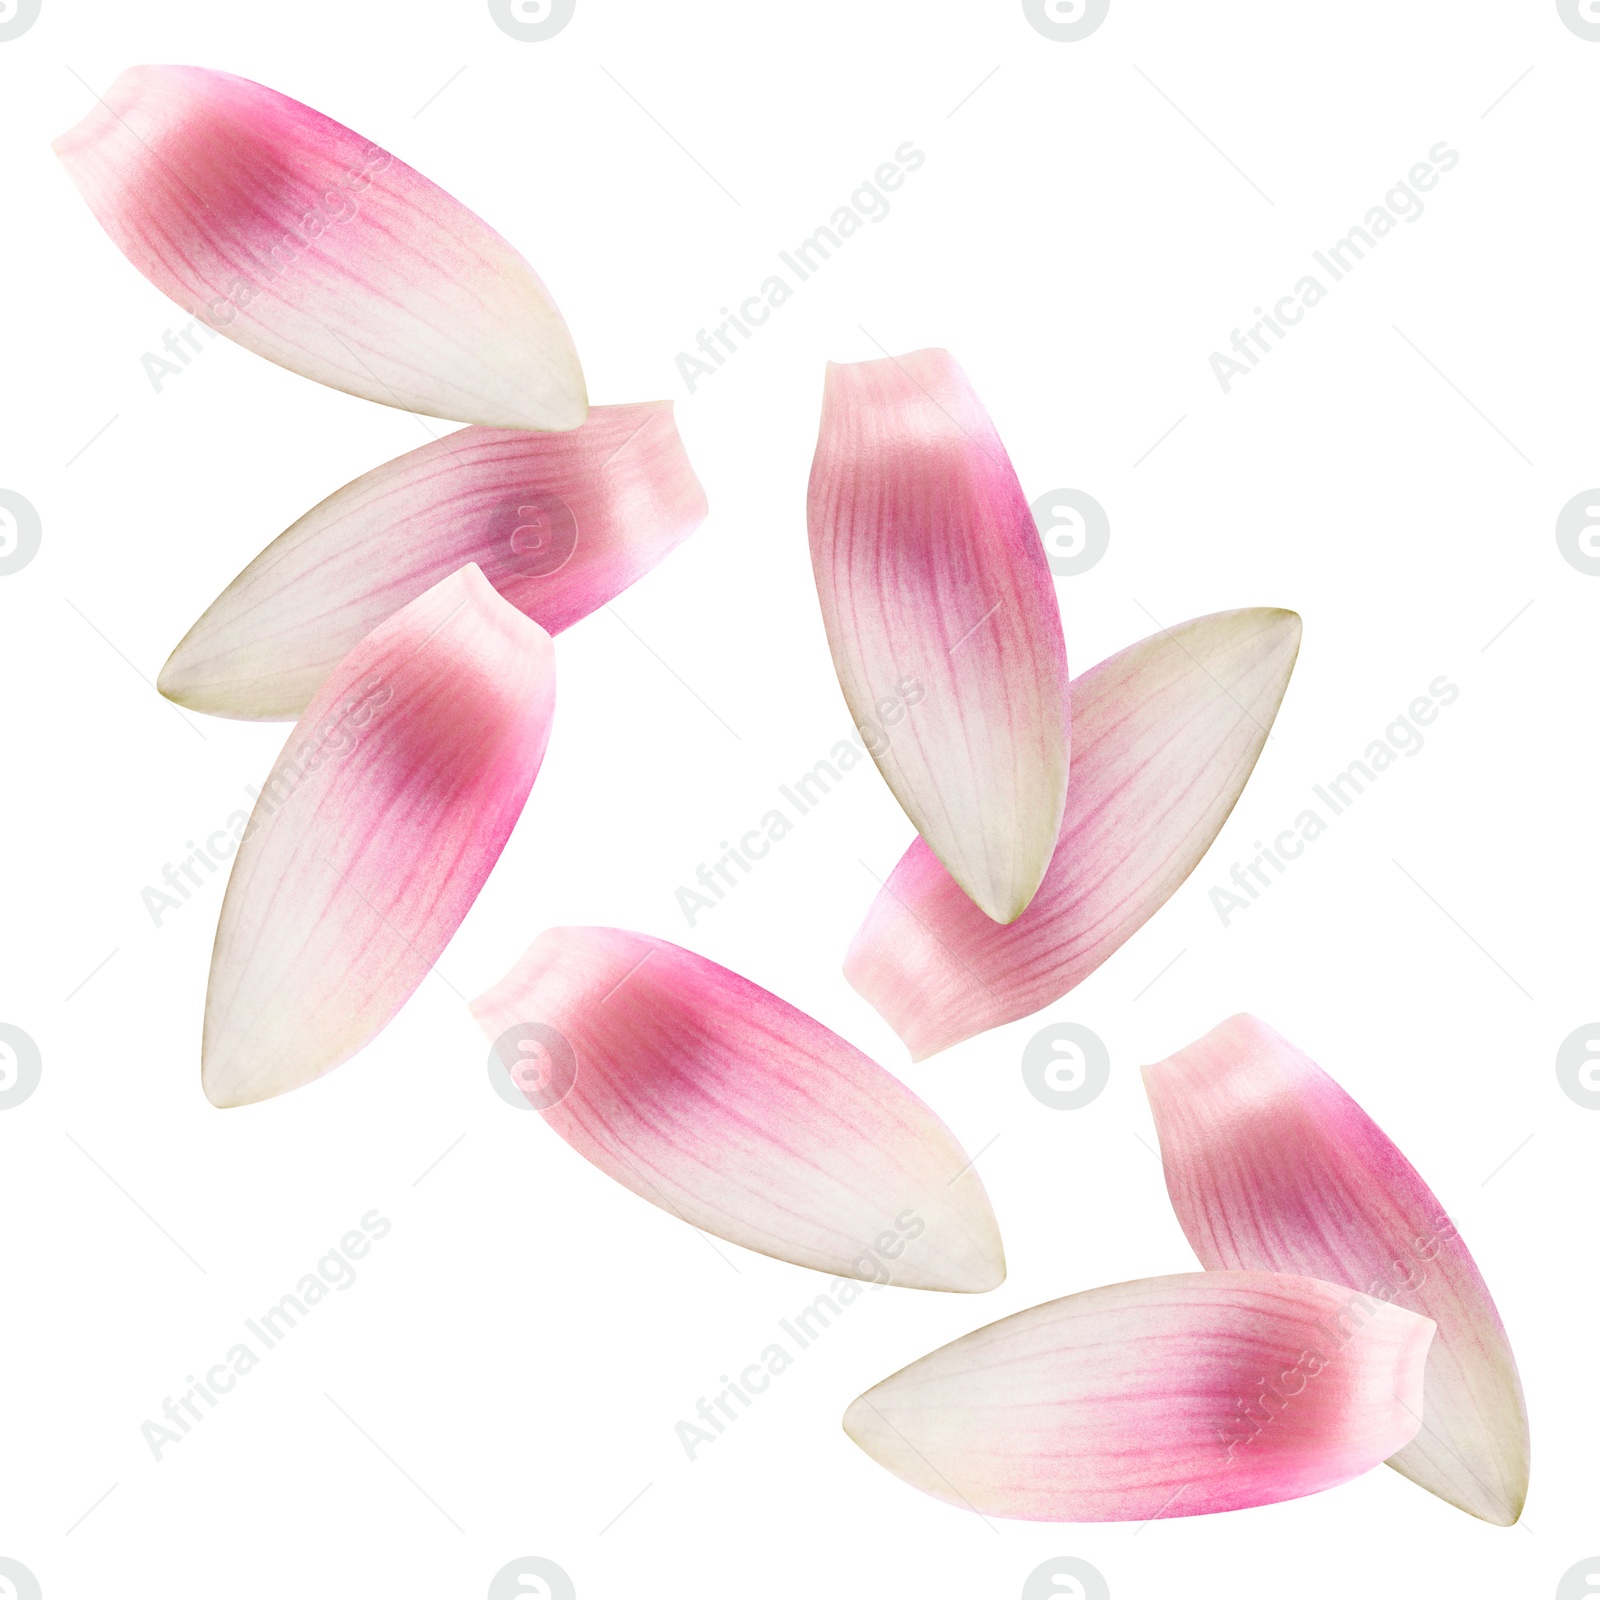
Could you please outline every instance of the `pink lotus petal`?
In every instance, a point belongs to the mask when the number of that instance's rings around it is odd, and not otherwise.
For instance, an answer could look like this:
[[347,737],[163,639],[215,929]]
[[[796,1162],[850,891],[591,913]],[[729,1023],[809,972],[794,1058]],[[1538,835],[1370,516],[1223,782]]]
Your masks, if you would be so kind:
[[1294,612],[1263,608],[1217,614],[1179,625],[1120,652],[1073,681],[1072,783],[1054,855],[1038,894],[1021,918],[1000,928],[975,911],[921,839],[911,845],[876,898],[846,957],[845,974],[921,1060],[968,1037],[1035,1012],[1080,984],[1155,914],[1197,865],[1234,806],[1264,744],[1293,668],[1302,628]]
[[161,674],[159,687],[169,698],[200,711],[254,720],[298,716],[341,658],[388,615],[464,564],[476,563],[502,596],[554,635],[604,604],[657,563],[701,522],[707,505],[673,422],[671,401],[593,408],[584,426],[558,434],[468,427],[385,464],[346,485],[301,518],[242,571],[182,640]]
[[202,325],[191,341],[213,329],[286,368],[348,393],[416,412],[496,426],[565,430],[583,422],[587,406],[582,372],[566,326],[543,284],[508,243],[459,202],[381,148],[310,108],[249,80],[196,67],[146,66],[125,71],[82,122],[54,145],[99,222],[131,263]]
[[1416,1433],[1431,1322],[1319,1280],[1259,1273],[1192,1273],[1102,1287],[1029,1309],[971,1333],[908,1366],[856,1399],[843,1420],[848,1435],[881,1465],[925,1493],[985,1515],[1044,1521],[1139,1521],[1238,1509],[1301,1497],[1343,1482],[1374,1467]]
[[835,669],[856,725],[883,730],[871,753],[894,794],[933,853],[987,917],[1009,923],[1029,905],[1049,863],[1067,791],[1070,726],[1066,651],[1052,581],[1030,508],[993,425],[960,369],[946,351],[924,350],[903,357],[828,367],[821,428],[810,481],[808,519],[814,573]]
[[467,565],[382,623],[338,665],[292,733],[243,832],[219,923],[207,999],[202,1074],[206,1094],[218,1107],[252,1103],[303,1085],[346,1060],[381,1031],[427,975],[481,889],[523,808],[547,744],[554,701],[554,650],[547,634],[500,598],[475,567]]
[[854,1047],[802,1012],[725,968],[670,943],[623,930],[568,927],[545,931],[504,979],[472,1005],[473,1012],[528,1099],[578,1152],[628,1189],[703,1230],[766,1255],[848,1278],[966,1292],[990,1290],[1005,1277],[1001,1241],[983,1186],[954,1136],[922,1101]]
[[1518,1373],[1501,1321],[1475,1262],[1438,1200],[1396,1147],[1345,1092],[1295,1047],[1257,1019],[1241,1014],[1144,1073],[1160,1139],[1169,1192],[1184,1231],[1204,1266],[1310,1274],[1401,1303],[1433,1319],[1439,1331],[1428,1360],[1421,1431],[1389,1464],[1447,1501],[1489,1522],[1508,1526],[1520,1516],[1528,1480],[1528,1425]]

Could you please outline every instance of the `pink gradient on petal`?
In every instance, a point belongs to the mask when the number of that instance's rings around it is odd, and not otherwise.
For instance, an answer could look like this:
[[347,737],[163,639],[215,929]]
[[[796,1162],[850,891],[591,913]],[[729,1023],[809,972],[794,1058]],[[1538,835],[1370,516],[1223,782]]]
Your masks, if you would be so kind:
[[857,727],[878,730],[868,745],[891,790],[930,847],[987,917],[1009,923],[1030,903],[1048,864],[1067,790],[1071,722],[1066,650],[1051,575],[1029,506],[992,423],[964,375],[947,351],[926,350],[888,359],[828,367],[821,425],[807,500],[814,576],[836,672]]
[[810,1017],[735,973],[666,941],[607,928],[556,928],[542,934],[508,975],[471,1007],[490,1040],[553,1028],[570,1049],[575,1068],[555,1097],[524,1090],[552,1128],[594,1165],[644,1199],[709,1233],[768,1255],[849,1279],[873,1279],[913,1287],[981,1293],[1005,1277],[999,1234],[982,1185],[956,1138],[922,1101],[858,1050]]
[[706,516],[706,498],[683,449],[668,401],[592,408],[583,427],[556,433],[469,427],[377,467],[322,501],[263,551],[223,592],[180,643],[160,675],[161,692],[196,710],[255,720],[298,716],[344,654],[388,616],[464,563],[475,563],[502,596],[554,635],[608,602],[684,540]]
[[1318,1280],[1261,1273],[1191,1273],[1094,1288],[1005,1318],[926,1355],[859,1397],[845,1414],[844,1429],[871,1457],[912,1485],[957,1507],[991,1516],[1046,1521],[1144,1521],[1241,1509],[1318,1493],[1371,1469],[1414,1435],[1422,1400],[1424,1362],[1434,1328],[1425,1318]]
[[350,394],[413,411],[488,425],[561,429],[582,423],[587,407],[582,374],[568,331],[543,284],[510,245],[463,205],[379,146],[306,106],[250,80],[193,66],[141,66],[125,71],[81,123],[55,142],[55,149],[105,231],[139,271],[200,323],[195,339],[212,329],[283,366]]
[[1395,1145],[1345,1091],[1292,1044],[1252,1016],[1233,1017],[1173,1056],[1144,1070],[1174,1209],[1198,1257],[1206,1267],[1310,1274],[1395,1300],[1434,1320],[1439,1330],[1429,1358],[1423,1429],[1389,1464],[1427,1489],[1488,1522],[1509,1526],[1520,1516],[1528,1482],[1528,1425],[1519,1376],[1506,1334],[1483,1277],[1443,1206]]
[[1002,928],[978,912],[921,838],[909,848],[874,901],[845,958],[845,977],[890,1023],[918,1061],[985,1030],[1031,1014],[1070,991],[1113,955],[1172,895],[1201,859],[1233,808],[1267,739],[1299,649],[1300,620],[1293,612],[1261,608],[1223,613],[1180,624],[1124,650],[1077,678],[1073,685],[1072,783],[1054,852],[1037,894],[1023,915]]
[[262,790],[239,845],[219,922],[207,996],[202,1072],[205,1093],[219,1107],[252,1103],[300,1086],[345,1061],[383,1029],[426,976],[476,898],[526,802],[547,745],[554,702],[554,654],[549,635],[499,597],[474,566],[451,575],[387,620],[342,660],[294,729]]

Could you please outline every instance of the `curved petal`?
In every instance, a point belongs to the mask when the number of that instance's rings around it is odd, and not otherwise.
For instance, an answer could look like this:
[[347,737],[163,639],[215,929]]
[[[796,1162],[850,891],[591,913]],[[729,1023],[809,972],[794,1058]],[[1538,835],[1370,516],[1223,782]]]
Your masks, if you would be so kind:
[[53,146],[105,231],[139,271],[203,325],[295,372],[345,392],[415,412],[497,426],[564,430],[582,423],[587,407],[582,371],[565,324],[541,281],[510,245],[463,205],[380,147],[299,102],[248,80],[194,66],[143,66],[125,71],[85,119]]
[[[1029,506],[993,425],[960,369],[946,351],[923,350],[902,357],[829,367],[807,503],[813,569],[835,669],[855,723],[882,734],[867,742],[887,783],[933,853],[985,915],[1005,924],[1018,916],[1033,898],[1050,860],[1067,791],[1070,724],[1066,650],[1050,572]],[[879,705],[899,699],[914,710],[888,728]]]
[[263,720],[298,716],[341,658],[385,618],[465,563],[476,563],[501,595],[553,635],[600,607],[656,564],[701,523],[707,505],[673,421],[671,401],[593,408],[584,426],[558,434],[470,427],[424,446],[355,479],[302,517],[247,566],[190,630],[166,664],[158,683],[163,694],[193,710]]
[[1288,683],[1300,641],[1300,619],[1290,611],[1262,608],[1223,613],[1182,624],[1116,654],[1073,682],[1073,779],[1055,852],[1038,894],[1023,916],[1003,929],[975,912],[923,841],[913,842],[873,904],[846,957],[848,981],[882,1014],[919,1060],[988,1029],[1027,1016],[1064,995],[1096,970],[1166,902],[1201,859],[1233,808],[1262,748]]
[[1528,1424],[1516,1364],[1488,1288],[1444,1208],[1397,1148],[1341,1088],[1289,1042],[1251,1016],[1236,1016],[1167,1060],[1144,1069],[1172,1201],[1186,1235],[1204,1266],[1310,1274],[1412,1307],[1438,1324],[1429,1361],[1421,1432],[1389,1464],[1445,1500],[1491,1523],[1515,1523],[1526,1495],[1529,1461]]
[[1312,1279],[1251,1273],[1193,1273],[1092,1289],[1010,1316],[938,1349],[861,1395],[845,1413],[845,1432],[876,1461],[924,1492],[983,1514],[1038,1521],[1140,1521],[1237,1509],[1295,1498],[1339,1484],[1377,1465],[1416,1432],[1431,1323],[1414,1314]]
[[1317,1280],[1255,1272],[1191,1272],[1092,1289],[1005,1318],[932,1352],[861,1395],[845,1414],[845,1431],[873,1459],[918,1490],[980,1514],[1042,1522],[1146,1522],[1299,1499],[1366,1472],[1413,1435],[1422,1401],[1422,1364],[1435,1327],[1424,1318]]
[[[981,1293],[1004,1280],[1004,1262],[998,1230],[982,1184],[954,1136],[925,1104],[883,1069],[818,1022],[737,974],[665,941],[606,928],[556,928],[541,935],[507,976],[471,1008],[519,1086],[554,1129],[588,1160],[635,1193],[705,1231],[770,1256],[837,1275],[923,1288]],[[530,1043],[542,1049],[536,1078],[521,1071]]]
[[207,997],[202,1072],[204,1091],[218,1107],[253,1103],[300,1086],[345,1061],[380,1032],[422,981],[474,901],[522,810],[547,744],[554,701],[554,651],[547,634],[500,598],[474,566],[445,579],[375,629],[334,671],[294,730],[265,784],[241,839],[219,922]]

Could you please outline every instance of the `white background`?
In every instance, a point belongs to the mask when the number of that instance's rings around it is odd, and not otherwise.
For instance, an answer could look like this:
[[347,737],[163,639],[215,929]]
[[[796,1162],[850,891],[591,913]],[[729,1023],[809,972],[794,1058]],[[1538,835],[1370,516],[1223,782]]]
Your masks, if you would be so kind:
[[[514,42],[481,4],[45,0],[40,22],[1,49],[0,482],[39,508],[43,550],[0,588],[6,730],[0,1016],[39,1043],[42,1085],[0,1120],[0,1552],[29,1566],[46,1595],[482,1595],[505,1562],[530,1553],[560,1563],[582,1596],[1014,1595],[1046,1557],[1091,1560],[1116,1596],[1552,1595],[1563,1572],[1596,1552],[1596,1113],[1562,1094],[1552,1065],[1560,1040],[1595,1016],[1595,613],[1600,585],[1558,553],[1556,512],[1596,481],[1595,170],[1600,54],[1551,4],[1114,4],[1090,39],[1049,42],[1014,3],[768,6],[587,0],[553,41]],[[199,1025],[221,879],[155,928],[139,897],[268,770],[286,730],[181,715],[150,687],[169,649],[235,571],[315,500],[427,436],[418,419],[317,387],[220,340],[156,394],[139,362],[181,318],[103,236],[48,147],[129,64],[175,60],[253,76],[356,127],[461,197],[530,257],[572,324],[597,403],[669,396],[713,509],[701,531],[613,606],[560,637],[557,728],[531,803],[486,890],[431,978],[377,1042],[325,1081],[262,1106],[218,1113],[198,1086]],[[849,730],[814,599],[803,517],[824,360],[948,346],[987,403],[1030,497],[1071,485],[1107,507],[1110,554],[1058,587],[1074,671],[1169,622],[1236,605],[1289,605],[1305,617],[1304,648],[1271,744],[1212,853],[1157,919],[1066,1000],[918,1066],[839,973],[846,943],[912,831],[874,771],[859,768],[722,904],[688,928],[673,891]],[[1167,1203],[1138,1071],[1243,1008],[1261,1014],[1331,1071],[1400,1143],[1454,1215],[1498,1298],[1529,1392],[1535,1475],[1522,1527],[1483,1526],[1384,1469],[1307,1501],[1152,1526],[989,1524],[903,1486],[847,1441],[838,1418],[859,1390],[969,1328],[1072,1290],[1195,1265]],[[562,922],[619,924],[680,941],[780,992],[905,1077],[976,1152],[1006,1238],[1011,1277],[988,1297],[870,1293],[693,1464],[672,1430],[826,1281],[702,1237],[613,1184],[488,1085],[484,1042],[466,1009],[541,929]],[[372,1207],[393,1221],[352,1287],[327,1301],[158,1464],[139,1430]],[[1207,893],[1442,673],[1461,697],[1262,899],[1224,930]],[[673,360],[908,139],[927,163],[734,359],[690,395]],[[1461,162],[1259,368],[1224,396],[1207,359],[1444,139]],[[1021,1048],[1049,1020],[1088,1025],[1111,1049],[1111,1085],[1083,1111],[1049,1111],[1023,1087]]]

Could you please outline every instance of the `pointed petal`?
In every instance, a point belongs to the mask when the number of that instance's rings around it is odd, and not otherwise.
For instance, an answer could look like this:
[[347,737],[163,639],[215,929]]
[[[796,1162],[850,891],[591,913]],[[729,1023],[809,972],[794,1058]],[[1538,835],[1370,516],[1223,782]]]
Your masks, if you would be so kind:
[[1089,1290],[1008,1317],[942,1347],[859,1396],[845,1414],[845,1431],[873,1458],[917,1489],[981,1514],[1040,1521],[1140,1521],[1244,1508],[1308,1495],[1365,1473],[1415,1434],[1431,1323],[1414,1314],[1312,1279],[1251,1273],[1196,1273],[1149,1279]]
[[1422,1431],[1389,1464],[1427,1489],[1488,1522],[1509,1526],[1520,1516],[1528,1479],[1528,1428],[1520,1381],[1503,1326],[1481,1275],[1444,1208],[1398,1149],[1338,1085],[1290,1043],[1253,1017],[1238,1015],[1144,1074],[1161,1144],[1169,1191],[1183,1229],[1204,1266],[1309,1274],[1390,1298],[1434,1320],[1438,1331],[1429,1359]]
[[1029,1015],[1067,993],[1100,966],[1166,902],[1202,858],[1239,797],[1267,737],[1293,667],[1302,629],[1294,612],[1263,608],[1217,614],[1179,625],[1120,652],[1073,681],[1073,781],[1055,852],[1040,890],[1022,918],[999,929],[974,911],[921,839],[911,845],[868,912],[845,960],[845,976],[899,1034],[918,1060],[995,1026]]
[[543,284],[510,245],[467,208],[383,149],[312,109],[251,81],[197,67],[145,65],[124,72],[84,121],[57,140],[54,147],[101,225],[134,266],[193,318],[286,368],[348,393],[415,412],[498,426],[563,430],[581,424],[588,409],[582,372],[566,326]]
[[239,846],[220,918],[207,997],[202,1074],[206,1094],[218,1107],[252,1103],[300,1086],[343,1062],[377,1035],[422,981],[477,896],[525,803],[547,743],[554,700],[554,651],[547,634],[500,598],[474,566],[445,579],[378,627],[334,671],[292,733],[266,783]]
[[[834,665],[849,708],[889,786],[933,853],[986,916],[1009,923],[1030,903],[1050,860],[1067,790],[1070,725],[1066,651],[1052,581],[1032,514],[998,435],[959,367],[944,350],[923,350],[906,356],[828,368],[821,428],[810,481],[808,519],[814,573]],[[893,727],[879,706],[899,698],[912,710]]]
[[671,401],[593,408],[585,425],[559,434],[471,427],[424,446],[360,476],[306,514],[244,569],[187,634],[163,669],[158,686],[169,698],[202,712],[253,719],[297,717],[340,659],[385,618],[465,563],[476,563],[502,596],[554,635],[604,604],[656,564],[701,523],[707,506],[673,421]]
[[552,1127],[589,1161],[635,1193],[707,1232],[776,1258],[833,1274],[921,1288],[981,1293],[1004,1280],[999,1232],[981,1182],[954,1136],[921,1100],[854,1047],[802,1012],[725,968],[662,940],[606,928],[557,928],[543,933],[506,977],[471,1008],[513,1076],[530,1039],[545,1047],[541,1077],[519,1084]]

